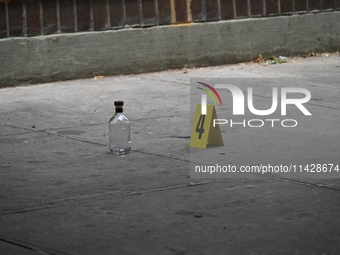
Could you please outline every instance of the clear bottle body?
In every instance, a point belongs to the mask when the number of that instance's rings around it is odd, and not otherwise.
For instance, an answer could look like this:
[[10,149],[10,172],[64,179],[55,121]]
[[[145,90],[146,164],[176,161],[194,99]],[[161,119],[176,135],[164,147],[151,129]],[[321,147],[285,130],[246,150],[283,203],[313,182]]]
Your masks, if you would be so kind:
[[130,127],[130,123],[127,117],[121,112],[116,112],[116,114],[110,119],[109,124],[109,148],[113,155],[114,154],[123,155],[129,153],[131,146]]

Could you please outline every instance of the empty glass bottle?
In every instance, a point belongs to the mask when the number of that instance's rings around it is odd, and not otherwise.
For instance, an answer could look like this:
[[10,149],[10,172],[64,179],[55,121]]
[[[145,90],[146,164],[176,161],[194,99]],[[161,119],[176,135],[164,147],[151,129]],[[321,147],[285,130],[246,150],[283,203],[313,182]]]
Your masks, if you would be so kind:
[[116,110],[116,112],[114,116],[110,119],[109,124],[109,148],[112,153],[121,155],[129,153],[129,152],[131,148],[130,127],[130,123],[128,118],[123,114],[123,108],[124,102],[122,101],[115,101],[114,103]]

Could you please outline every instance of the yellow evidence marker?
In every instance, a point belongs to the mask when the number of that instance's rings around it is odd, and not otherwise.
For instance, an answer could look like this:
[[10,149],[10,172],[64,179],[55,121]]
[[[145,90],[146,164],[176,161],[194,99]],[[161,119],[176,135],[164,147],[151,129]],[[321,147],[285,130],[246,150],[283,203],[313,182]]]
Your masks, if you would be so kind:
[[202,114],[201,104],[197,104],[196,108],[196,112],[194,118],[189,146],[192,147],[203,148],[207,148],[208,143],[210,145],[222,146],[224,145],[219,125],[216,123],[214,128],[214,119],[218,119],[214,105],[207,104],[206,115]]

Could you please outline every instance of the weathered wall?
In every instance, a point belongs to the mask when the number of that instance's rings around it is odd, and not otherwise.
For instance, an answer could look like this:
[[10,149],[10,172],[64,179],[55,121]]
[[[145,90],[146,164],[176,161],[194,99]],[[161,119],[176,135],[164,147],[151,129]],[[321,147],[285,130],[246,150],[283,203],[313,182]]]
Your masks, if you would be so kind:
[[32,37],[10,38],[0,40],[0,87],[29,83],[42,82],[77,78],[92,77],[96,75],[111,75],[154,71],[172,68],[213,65],[230,63],[249,60],[260,54],[281,54],[281,55],[306,53],[314,51],[335,51],[340,49],[340,12],[323,13],[275,17],[267,18],[257,18],[201,23],[194,23],[178,26],[158,26],[146,28],[134,28],[96,32],[71,33]]
[[261,53],[281,54],[285,55],[290,54],[307,53],[313,51],[339,51],[339,16],[340,0],[0,0],[0,87],[41,82],[105,75],[123,74],[153,71],[190,66],[204,66],[230,63],[249,60]]
[[0,38],[45,35],[61,33],[67,33],[121,29],[129,27],[144,27],[194,22],[203,22],[241,18],[260,17],[309,13],[314,12],[324,12],[340,10],[340,0],[0,0]]

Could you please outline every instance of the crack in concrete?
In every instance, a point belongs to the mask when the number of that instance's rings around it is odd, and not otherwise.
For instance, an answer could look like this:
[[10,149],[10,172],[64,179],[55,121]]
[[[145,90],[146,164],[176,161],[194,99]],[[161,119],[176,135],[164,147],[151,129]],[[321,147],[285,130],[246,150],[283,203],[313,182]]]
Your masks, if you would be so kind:
[[[161,187],[145,189],[146,190],[123,190],[107,192],[70,198],[50,201],[38,203],[27,205],[24,207],[0,212],[0,216],[31,212],[63,206],[79,202],[82,202],[94,200],[99,200],[117,197],[137,195],[146,194],[171,190],[175,189],[188,188],[197,186],[202,185],[206,185],[224,182],[227,182],[233,180],[244,180],[248,178],[234,178],[232,179],[227,179],[209,180],[197,182],[184,183],[180,184]],[[277,181],[283,181],[305,186],[313,188],[320,188],[334,191],[339,192],[340,188],[327,186],[328,185],[314,183],[293,179],[277,176],[268,175],[254,174],[255,176],[260,177],[260,176],[266,179],[271,179]],[[226,187],[227,189],[240,187],[238,186],[232,186],[230,187]]]
[[0,241],[3,242],[19,247],[30,250],[36,252],[44,254],[53,255],[71,255],[70,253],[66,253],[54,250],[44,247],[25,241],[12,238],[8,237],[0,236]]
[[[104,147],[108,147],[108,145],[94,142],[72,137],[66,135],[53,133],[46,130],[34,130],[27,128],[19,127],[6,124],[2,124],[5,126],[18,129],[23,130],[29,131],[33,133],[40,133],[52,136],[58,136],[56,137],[66,138],[74,141],[86,143],[93,145],[98,145]],[[133,150],[133,149],[129,152],[134,152],[143,154],[148,155],[176,160],[186,162],[191,162],[188,160],[181,159],[173,156],[153,153],[144,152],[139,150]]]
[[[101,122],[99,123],[95,123],[83,125],[75,125],[63,127],[53,128],[49,128],[48,130],[50,131],[54,131],[68,129],[76,128],[81,127],[91,127],[96,126],[105,125],[109,122]],[[165,116],[154,116],[142,118],[134,119],[130,118],[130,120],[134,121],[147,120],[153,119],[172,118],[176,116],[174,115],[169,115]],[[30,128],[25,128],[12,125],[4,123],[2,123],[1,125],[7,127],[9,127],[23,130],[28,131],[39,132],[48,131],[46,130],[48,129],[38,130],[33,130]],[[186,114],[181,114],[180,118],[185,118],[185,116],[190,116],[190,113]],[[28,132],[23,133],[24,134]]]
[[82,196],[50,201],[38,203],[27,205],[24,207],[0,212],[0,215],[5,215],[23,213],[58,207],[79,202],[95,200],[100,200],[114,197],[123,196],[128,196],[144,194],[159,192],[176,189],[184,188],[188,188],[200,185],[203,185],[211,183],[225,182],[236,179],[223,179],[221,180],[207,181],[184,183],[180,184],[161,187],[153,188],[142,190],[124,190],[108,192]]
[[[279,179],[279,180],[293,183],[302,185],[317,188],[321,188],[336,191],[340,191],[340,187],[334,187],[324,184],[320,184],[307,181],[305,181],[289,178],[277,176],[275,176],[268,174],[267,176],[268,178],[276,180]],[[265,175],[264,177],[266,177]]]

